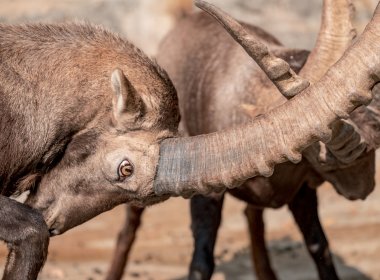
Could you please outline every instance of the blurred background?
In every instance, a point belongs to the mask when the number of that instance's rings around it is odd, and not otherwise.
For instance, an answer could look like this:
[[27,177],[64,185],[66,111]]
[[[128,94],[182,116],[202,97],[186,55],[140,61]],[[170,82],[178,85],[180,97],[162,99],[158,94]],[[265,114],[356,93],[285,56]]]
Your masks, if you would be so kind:
[[[123,35],[151,56],[155,55],[159,42],[181,17],[195,10],[190,0],[0,0],[0,22],[5,23],[40,22],[57,22],[76,20],[84,20],[102,25]],[[326,229],[341,279],[363,280],[368,279],[380,279],[380,188],[376,189],[366,201],[349,202],[339,196],[327,184],[319,189],[321,219]],[[149,208],[144,214],[143,224],[139,232],[124,279],[186,279],[187,272],[192,250],[188,201],[177,198]],[[63,235],[52,239],[47,263],[40,277],[41,280],[76,279],[98,280],[104,278],[111,258],[116,236],[124,221],[124,206],[120,206]],[[310,49],[314,43],[319,26],[322,0],[208,0],[239,19],[259,26],[273,34],[287,46]],[[273,264],[281,280],[305,280],[318,279],[312,262],[305,249],[300,235],[286,208],[278,210],[270,210],[266,212],[269,246]],[[213,280],[232,279],[240,280],[253,278],[248,247],[249,241],[244,217],[242,213],[245,205],[228,196],[223,213],[223,218],[216,249],[217,268]],[[354,0],[357,11],[355,25],[360,32],[369,20],[376,5],[377,0]],[[0,276],[6,257],[6,246],[0,245]]]

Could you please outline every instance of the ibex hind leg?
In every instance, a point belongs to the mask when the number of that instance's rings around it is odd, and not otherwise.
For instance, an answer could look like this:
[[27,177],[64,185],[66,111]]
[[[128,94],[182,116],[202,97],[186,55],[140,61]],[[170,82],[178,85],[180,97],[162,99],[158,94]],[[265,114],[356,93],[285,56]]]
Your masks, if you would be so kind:
[[32,280],[36,279],[46,259],[47,255],[49,240],[49,234],[48,229],[41,214],[35,210],[27,206],[3,196],[0,196],[0,239],[8,244],[9,253],[5,269],[2,280]]
[[322,280],[337,280],[339,279],[335,269],[328,243],[318,216],[318,207],[317,194],[315,189],[311,189],[307,185],[303,185],[302,187],[293,199],[289,204],[289,207],[293,215],[298,226],[302,233],[308,250],[313,259],[318,270],[319,278]]
[[140,226],[141,222],[141,217],[145,209],[127,204],[126,207],[126,218],[125,223],[118,236],[117,244],[116,245],[113,258],[110,269],[107,276],[106,280],[118,280],[122,279],[127,263],[128,257],[135,239],[136,237],[136,233]]
[[265,236],[265,226],[263,218],[263,209],[260,209],[252,205],[248,204],[245,213],[247,220],[249,229],[251,244],[251,253],[253,264],[258,280],[276,280],[277,278],[271,266],[270,260],[267,249],[266,245]]
[[217,235],[221,220],[221,214],[224,195],[219,195],[215,197],[205,197],[200,195],[196,195],[191,200],[191,209],[192,227],[191,225],[194,241],[194,250],[190,267],[189,276],[189,280],[210,280],[213,273],[215,264],[214,261],[214,251]]

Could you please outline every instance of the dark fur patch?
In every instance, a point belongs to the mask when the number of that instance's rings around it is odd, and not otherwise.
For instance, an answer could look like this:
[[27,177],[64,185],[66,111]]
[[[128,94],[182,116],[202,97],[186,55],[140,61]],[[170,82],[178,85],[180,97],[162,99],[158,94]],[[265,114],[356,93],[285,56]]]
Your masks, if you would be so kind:
[[65,152],[64,160],[64,164],[74,165],[83,162],[91,155],[95,153],[98,142],[98,140],[100,133],[97,131],[91,130],[73,137],[73,140],[69,143]]

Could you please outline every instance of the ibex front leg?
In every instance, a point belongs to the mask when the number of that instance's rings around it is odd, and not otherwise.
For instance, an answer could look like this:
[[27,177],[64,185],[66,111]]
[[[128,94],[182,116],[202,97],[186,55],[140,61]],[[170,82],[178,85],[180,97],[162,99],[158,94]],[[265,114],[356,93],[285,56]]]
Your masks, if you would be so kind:
[[27,206],[0,195],[0,239],[7,243],[9,249],[9,253],[3,277],[2,280],[32,280],[36,279],[46,259],[49,241],[49,234],[48,229],[41,214],[35,210]]
[[258,208],[251,204],[248,204],[245,213],[247,220],[249,229],[251,244],[251,252],[253,263],[258,280],[276,280],[277,278],[272,268],[266,244],[265,237],[265,226],[263,216],[263,209]]
[[218,195],[206,196],[196,195],[191,200],[191,213],[192,223],[191,227],[194,240],[194,249],[189,272],[189,280],[207,280],[211,279],[215,267],[214,256],[214,249],[221,220],[221,216],[224,198],[224,195]]
[[124,273],[125,268],[127,264],[129,254],[133,244],[136,237],[137,230],[139,229],[141,222],[141,217],[145,209],[140,207],[134,206],[127,204],[126,207],[126,218],[125,223],[118,236],[117,244],[116,245],[113,258],[106,280],[117,280],[121,279]]
[[298,226],[302,233],[309,252],[313,259],[318,270],[319,279],[324,280],[340,280],[336,272],[333,261],[328,242],[319,219],[318,212],[318,200],[316,190],[304,185],[289,204],[289,208],[291,211]]

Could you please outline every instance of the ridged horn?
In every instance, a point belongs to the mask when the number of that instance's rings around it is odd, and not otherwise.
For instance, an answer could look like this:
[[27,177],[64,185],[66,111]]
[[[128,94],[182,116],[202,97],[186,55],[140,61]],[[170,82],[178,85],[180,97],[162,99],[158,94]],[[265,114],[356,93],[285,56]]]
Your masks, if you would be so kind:
[[307,79],[312,83],[314,83],[319,80],[332,65],[337,62],[356,36],[356,31],[352,24],[352,20],[354,16],[355,8],[351,0],[324,0],[323,2],[321,26],[318,35],[316,43],[299,75]]
[[266,45],[262,43],[260,39],[246,31],[239,22],[218,8],[202,0],[195,0],[195,5],[215,18],[227,31],[245,50],[256,62],[278,89],[285,97],[290,98],[302,91],[309,86],[309,82],[296,74],[290,67],[286,61],[273,55]]
[[236,187],[245,180],[258,175],[267,176],[272,175],[274,165],[287,161],[298,162],[301,158],[301,151],[308,146],[319,140],[327,141],[331,136],[330,124],[339,118],[347,118],[352,111],[359,106],[367,103],[372,99],[371,88],[379,81],[380,65],[380,9],[378,4],[373,18],[357,41],[349,48],[338,62],[317,82],[284,104],[255,119],[246,125],[211,134],[185,138],[177,138],[163,140],[160,145],[160,155],[154,185],[155,192],[159,195],[165,194],[189,196],[194,193],[206,193],[226,187]]
[[[240,23],[216,7],[201,0],[194,1],[197,6],[214,17],[257,63],[263,70],[280,91],[288,100],[303,90],[309,84],[299,76],[302,76],[312,83],[318,81],[333,64],[339,59],[355,37],[356,32],[352,25],[352,20],[355,8],[350,0],[324,0],[323,4],[321,25],[316,44],[298,77],[286,62],[274,56],[260,40],[253,35],[246,32]],[[333,165],[338,167],[339,161],[349,163],[361,155],[366,147],[364,141],[359,141],[358,145],[352,149],[352,145],[347,145],[347,151],[343,150],[335,151],[335,145],[328,145],[329,149],[323,149],[327,154],[329,150],[336,156],[329,161],[329,169]],[[317,147],[311,147],[305,151],[305,155],[315,167],[320,168],[319,158],[326,158],[327,156],[321,154],[319,144],[315,144]],[[351,124],[338,120],[332,125],[333,135],[342,135],[344,131],[352,128]],[[355,136],[351,137],[355,142],[362,137],[359,132],[355,130]],[[274,68],[273,65],[280,65]],[[272,74],[277,71],[276,75]]]
[[[318,35],[315,46],[312,50],[305,64],[301,70],[299,75],[307,79],[312,83],[318,81],[326,72],[340,58],[356,36],[356,31],[352,24],[355,8],[351,0],[324,0],[323,2],[321,26]],[[318,158],[323,161],[323,159],[330,158],[329,163],[322,168],[337,168],[351,162],[360,156],[366,149],[366,144],[361,138],[360,133],[354,123],[338,120],[332,124],[333,135],[331,141],[326,144],[327,148],[321,146],[321,150],[317,147],[311,147],[305,150],[304,154],[315,168],[321,168]],[[348,131],[352,131],[350,137],[350,144],[340,140]],[[328,157],[329,151],[336,157]]]

